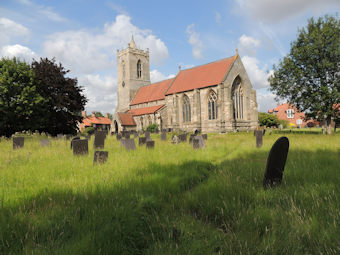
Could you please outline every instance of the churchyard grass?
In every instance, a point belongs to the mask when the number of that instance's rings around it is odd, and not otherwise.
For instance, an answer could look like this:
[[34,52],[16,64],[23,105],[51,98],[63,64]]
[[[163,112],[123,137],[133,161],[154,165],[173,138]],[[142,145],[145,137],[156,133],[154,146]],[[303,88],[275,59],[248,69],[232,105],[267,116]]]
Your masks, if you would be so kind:
[[113,135],[106,138],[104,150],[110,152],[106,164],[93,164],[93,136],[89,143],[89,156],[73,156],[69,141],[52,139],[50,146],[40,148],[40,137],[26,137],[24,148],[13,150],[12,141],[0,140],[0,254],[235,254],[340,254],[340,135],[287,134],[290,144],[282,185],[275,188],[263,190],[262,182],[269,150],[280,134],[264,135],[262,148],[256,148],[255,137],[250,133],[209,134],[205,149],[195,151],[188,142],[174,145],[170,142],[171,135],[167,134],[168,141],[160,141],[160,134],[151,134],[156,144],[152,150],[137,146],[136,151],[125,151]]

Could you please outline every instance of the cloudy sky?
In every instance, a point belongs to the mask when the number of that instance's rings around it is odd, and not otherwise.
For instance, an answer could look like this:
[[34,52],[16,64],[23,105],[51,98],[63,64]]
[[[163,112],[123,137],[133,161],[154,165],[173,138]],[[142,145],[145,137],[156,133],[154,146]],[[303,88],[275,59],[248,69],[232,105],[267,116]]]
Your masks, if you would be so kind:
[[259,111],[266,111],[275,105],[274,96],[267,90],[268,86],[267,78],[275,64],[289,52],[291,41],[295,40],[298,29],[304,27],[310,17],[318,17],[327,14],[334,15],[340,11],[340,0],[219,0],[205,1],[191,0],[181,1],[175,0],[169,1],[149,0],[145,1],[131,0],[105,0],[101,1],[69,0],[65,1],[55,0],[2,0],[0,4],[0,57],[18,57],[28,62],[34,58],[45,57],[54,58],[70,71],[70,76],[77,78],[80,85],[85,88],[85,93],[89,101],[86,107],[87,112],[96,111],[113,113],[116,107],[117,65],[116,55],[117,49],[125,48],[133,35],[138,47],[144,49],[149,48],[151,61],[150,66],[152,83],[177,74],[179,64],[182,69],[206,63],[234,55],[237,48],[253,85],[257,92]]

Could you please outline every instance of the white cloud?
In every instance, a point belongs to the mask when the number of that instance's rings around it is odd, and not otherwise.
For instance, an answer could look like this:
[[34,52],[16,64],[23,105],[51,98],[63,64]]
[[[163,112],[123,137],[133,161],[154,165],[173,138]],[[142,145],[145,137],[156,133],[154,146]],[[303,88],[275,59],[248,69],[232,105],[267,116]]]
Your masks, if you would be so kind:
[[277,102],[275,100],[275,95],[267,91],[261,92],[263,91],[258,90],[257,93],[258,111],[261,112],[266,112],[270,109],[274,108],[277,106]]
[[151,83],[153,83],[164,80],[169,79],[175,77],[175,75],[173,74],[169,74],[171,75],[166,76],[159,71],[155,69],[150,72],[150,77]]
[[238,4],[242,8],[244,12],[248,12],[255,20],[261,21],[268,24],[277,23],[288,18],[294,17],[309,11],[318,14],[332,7],[340,7],[340,0],[287,0],[283,1],[265,0],[237,0]]
[[5,45],[10,43],[13,38],[20,37],[25,37],[27,38],[30,34],[30,33],[29,29],[24,26],[6,18],[0,18],[0,35],[1,33],[0,40],[0,45]]
[[254,88],[258,89],[260,88],[264,88],[269,86],[268,77],[271,75],[272,71],[266,72],[266,65],[262,70],[259,66],[259,60],[253,57],[245,56],[241,58],[251,82]]
[[38,13],[43,15],[47,18],[53,21],[57,22],[61,22],[66,21],[66,18],[63,17],[54,11],[51,7],[39,6],[38,7]]
[[189,40],[188,41],[192,46],[192,51],[194,58],[198,59],[203,57],[202,52],[203,48],[203,44],[201,40],[200,39],[200,35],[199,33],[195,31],[194,26],[196,25],[192,24],[187,27],[186,32],[189,36]]
[[260,40],[254,38],[250,36],[246,36],[244,33],[239,39],[239,42],[238,47],[240,51],[241,55],[255,56],[256,54],[257,49],[260,45]]
[[30,49],[24,46],[17,44],[13,45],[8,45],[1,48],[0,53],[1,57],[11,58],[16,57],[27,62],[31,62],[33,58],[37,58],[37,55]]

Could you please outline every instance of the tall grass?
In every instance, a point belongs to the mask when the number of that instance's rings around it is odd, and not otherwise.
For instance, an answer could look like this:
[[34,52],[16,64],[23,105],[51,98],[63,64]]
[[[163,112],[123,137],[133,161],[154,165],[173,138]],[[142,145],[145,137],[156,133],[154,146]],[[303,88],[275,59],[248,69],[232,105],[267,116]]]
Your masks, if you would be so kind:
[[264,191],[262,181],[268,153],[272,145],[280,134],[264,135],[264,146],[258,150],[255,146],[255,139],[252,133],[224,134],[211,134],[206,142],[206,149],[194,151],[188,143],[176,145],[161,141],[157,135],[152,135],[157,144],[152,151],[140,146],[136,151],[125,151],[113,137],[108,137],[105,142],[105,150],[109,151],[109,158],[106,164],[93,164],[93,139],[90,143],[88,156],[73,156],[68,140],[52,140],[51,146],[40,148],[39,137],[26,138],[24,148],[13,151],[11,141],[0,141],[0,254],[198,254],[228,254],[239,253],[262,254],[340,254],[340,203],[339,199],[340,171],[340,138],[338,134],[330,136],[316,135],[286,134],[291,142],[282,186]]

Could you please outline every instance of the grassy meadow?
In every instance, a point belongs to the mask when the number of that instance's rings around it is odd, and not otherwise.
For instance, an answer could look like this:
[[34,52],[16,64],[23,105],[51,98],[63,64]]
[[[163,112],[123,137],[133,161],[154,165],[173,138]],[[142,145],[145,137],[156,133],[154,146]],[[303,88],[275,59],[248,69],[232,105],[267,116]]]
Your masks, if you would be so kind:
[[282,185],[273,189],[263,190],[262,183],[268,154],[272,145],[282,134],[265,135],[262,148],[255,148],[255,138],[252,133],[230,133],[226,134],[209,134],[205,150],[193,150],[189,143],[172,145],[168,136],[168,142],[160,141],[159,135],[153,134],[156,149],[150,150],[137,146],[137,150],[128,152],[121,148],[115,137],[107,137],[104,149],[110,152],[107,164],[93,165],[93,137],[89,143],[89,156],[73,156],[69,141],[52,139],[51,146],[40,148],[39,136],[26,138],[24,148],[12,151],[12,140],[1,140],[0,148],[0,254],[340,254],[340,134],[326,136],[318,134],[286,134],[290,141],[290,147]]

